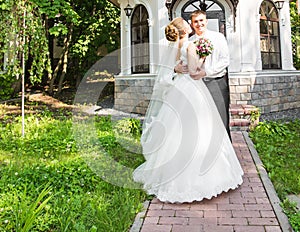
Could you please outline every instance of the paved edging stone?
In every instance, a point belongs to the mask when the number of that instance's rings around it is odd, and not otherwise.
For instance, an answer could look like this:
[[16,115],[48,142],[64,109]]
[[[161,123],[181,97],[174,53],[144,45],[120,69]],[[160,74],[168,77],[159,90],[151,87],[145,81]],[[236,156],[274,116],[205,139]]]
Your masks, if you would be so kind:
[[280,200],[277,195],[271,180],[270,180],[261,160],[260,159],[252,141],[249,137],[247,132],[243,131],[243,135],[250,151],[252,157],[256,166],[261,179],[271,203],[278,220],[279,223],[283,232],[293,232],[293,230],[289,222],[287,217],[284,213],[280,205]]
[[140,231],[143,224],[144,218],[146,214],[150,204],[150,200],[149,202],[148,200],[143,203],[143,211],[139,212],[136,216],[134,222],[131,227],[130,230],[130,232],[138,232]]

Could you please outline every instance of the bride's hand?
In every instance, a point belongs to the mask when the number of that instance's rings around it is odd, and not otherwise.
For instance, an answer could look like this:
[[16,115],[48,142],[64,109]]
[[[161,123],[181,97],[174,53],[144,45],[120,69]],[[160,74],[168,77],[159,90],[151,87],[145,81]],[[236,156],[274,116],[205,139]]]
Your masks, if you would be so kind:
[[188,66],[183,64],[183,61],[180,61],[174,68],[174,72],[177,73],[184,74],[188,73]]
[[195,80],[198,80],[206,76],[206,73],[204,69],[197,69],[196,72],[192,73],[190,73],[191,78]]

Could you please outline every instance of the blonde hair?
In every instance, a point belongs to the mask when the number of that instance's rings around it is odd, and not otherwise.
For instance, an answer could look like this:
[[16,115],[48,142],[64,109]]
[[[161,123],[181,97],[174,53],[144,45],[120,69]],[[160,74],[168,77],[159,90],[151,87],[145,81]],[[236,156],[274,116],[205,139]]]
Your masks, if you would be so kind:
[[205,11],[201,10],[196,10],[190,14],[190,20],[192,20],[194,16],[195,17],[196,17],[200,15],[204,15],[206,18],[206,14],[207,15]]
[[184,19],[180,17],[178,17],[173,20],[166,26],[165,31],[166,39],[169,41],[174,42],[178,40],[180,38],[186,33],[185,30],[186,29],[184,23]]

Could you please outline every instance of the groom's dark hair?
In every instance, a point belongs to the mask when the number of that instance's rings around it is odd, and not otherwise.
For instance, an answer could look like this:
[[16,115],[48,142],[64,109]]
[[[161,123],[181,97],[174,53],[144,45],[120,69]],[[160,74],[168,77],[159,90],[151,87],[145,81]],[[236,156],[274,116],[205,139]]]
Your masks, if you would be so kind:
[[198,10],[200,9],[193,11],[190,15],[190,20],[192,20],[192,18],[202,14],[203,15],[207,16],[206,15],[206,12],[202,10]]

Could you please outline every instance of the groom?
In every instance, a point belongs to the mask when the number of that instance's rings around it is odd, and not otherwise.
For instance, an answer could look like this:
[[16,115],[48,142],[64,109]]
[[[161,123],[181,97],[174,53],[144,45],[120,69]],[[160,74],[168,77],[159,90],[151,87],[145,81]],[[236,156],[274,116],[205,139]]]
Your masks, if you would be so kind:
[[[227,42],[223,34],[213,31],[207,30],[207,25],[208,21],[206,17],[206,12],[200,10],[196,10],[190,15],[191,25],[195,32],[195,34],[189,38],[192,42],[202,37],[209,39],[213,45],[213,53],[206,58],[204,65],[205,72],[199,70],[199,72],[190,76],[196,80],[202,78],[204,82],[208,88],[214,100],[221,117],[228,133],[230,138],[229,117],[229,89],[226,76],[227,74],[227,68],[230,62]],[[180,63],[174,68],[175,72],[180,73],[188,73],[187,67]]]

